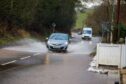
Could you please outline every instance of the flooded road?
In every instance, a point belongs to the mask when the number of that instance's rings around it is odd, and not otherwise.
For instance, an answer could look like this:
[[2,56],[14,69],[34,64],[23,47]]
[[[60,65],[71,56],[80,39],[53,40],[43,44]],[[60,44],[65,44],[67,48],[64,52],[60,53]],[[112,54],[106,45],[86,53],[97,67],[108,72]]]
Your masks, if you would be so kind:
[[[106,75],[102,75],[95,73],[86,71],[88,70],[89,64],[92,59],[89,55],[94,49],[96,45],[97,42],[95,41],[91,42],[87,41],[77,41],[79,42],[74,42],[70,44],[69,48],[67,53],[63,53],[61,52],[59,53],[55,52],[47,51],[47,53],[44,57],[42,54],[38,54],[37,56],[27,59],[13,63],[18,66],[14,68],[13,68],[0,72],[0,84],[114,84],[114,82],[115,78],[110,77]],[[76,37],[75,39],[77,40]],[[20,50],[19,47],[18,49]]]

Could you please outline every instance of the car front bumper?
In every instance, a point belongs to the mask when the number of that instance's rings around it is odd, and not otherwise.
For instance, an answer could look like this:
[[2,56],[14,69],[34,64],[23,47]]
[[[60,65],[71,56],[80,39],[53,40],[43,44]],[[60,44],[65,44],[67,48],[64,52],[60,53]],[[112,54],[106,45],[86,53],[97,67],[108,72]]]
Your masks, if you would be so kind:
[[68,45],[62,46],[57,46],[51,45],[47,45],[47,48],[50,50],[54,50],[61,51],[64,50],[62,51],[67,50]]

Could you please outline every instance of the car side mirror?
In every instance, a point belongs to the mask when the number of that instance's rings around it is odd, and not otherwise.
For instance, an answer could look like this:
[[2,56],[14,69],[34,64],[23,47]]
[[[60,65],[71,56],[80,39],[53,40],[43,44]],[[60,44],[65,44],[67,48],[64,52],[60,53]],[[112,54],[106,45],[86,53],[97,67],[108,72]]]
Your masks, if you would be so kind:
[[48,38],[47,36],[45,40],[46,40],[47,42]]
[[48,37],[45,39],[48,40]]

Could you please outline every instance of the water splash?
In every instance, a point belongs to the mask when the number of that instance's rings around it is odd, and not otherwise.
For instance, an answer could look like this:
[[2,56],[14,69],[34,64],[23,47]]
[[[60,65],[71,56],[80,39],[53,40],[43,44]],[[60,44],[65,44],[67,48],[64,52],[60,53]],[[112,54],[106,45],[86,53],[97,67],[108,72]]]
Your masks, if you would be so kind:
[[68,52],[74,54],[89,54],[95,51],[95,50],[97,43],[101,42],[99,37],[93,37],[91,41],[88,41],[84,40],[86,41],[82,40],[81,42],[75,43],[70,45],[68,49]]
[[19,51],[28,52],[41,52],[39,53],[47,52],[47,49],[44,42],[39,41],[34,39],[24,38],[26,39],[23,39],[19,41],[15,42],[16,46],[12,46],[4,48],[4,49],[9,50]]

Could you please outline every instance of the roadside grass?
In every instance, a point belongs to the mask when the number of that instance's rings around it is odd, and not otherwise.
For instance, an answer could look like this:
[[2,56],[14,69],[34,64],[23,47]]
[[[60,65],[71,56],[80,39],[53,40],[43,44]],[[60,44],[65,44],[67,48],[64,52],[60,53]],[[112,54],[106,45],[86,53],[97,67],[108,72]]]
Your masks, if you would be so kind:
[[90,57],[92,57],[96,56],[97,52],[97,47],[95,47],[93,52],[90,53]]
[[9,37],[4,37],[0,39],[0,46],[3,46],[8,45],[8,44],[20,39],[22,38],[17,36],[13,37],[15,36],[11,36]]
[[17,27],[18,28],[14,27],[13,28],[13,29],[9,31],[8,32],[7,28],[5,24],[1,26],[0,27],[0,47],[6,46],[12,43],[17,40],[30,36],[30,34],[26,31],[22,29]]
[[86,24],[84,24],[87,17],[87,13],[83,13],[79,12],[78,14],[77,12],[77,16],[75,25],[74,29],[82,29],[82,27]]
[[76,22],[74,28],[75,29],[81,29],[85,26],[86,26],[85,22],[86,22],[88,15],[93,13],[94,11],[94,9],[89,9],[84,12],[77,12],[76,18]]
[[7,28],[6,24],[0,23],[0,48],[4,47],[5,46],[13,45],[15,42],[15,41],[19,41],[18,40],[26,38],[37,39],[41,41],[44,41],[45,40],[47,36],[44,36],[43,34],[31,31],[26,31],[25,28],[17,27],[19,26],[14,26],[12,30],[8,31]]
[[96,51],[95,51],[91,53],[90,52],[90,57],[94,57],[96,55]]
[[[34,39],[42,41],[45,41],[47,36],[46,36],[36,33],[31,32],[33,33],[29,33],[24,30],[18,30],[18,34],[16,35],[8,34],[7,31],[5,36],[0,38],[0,47],[8,46],[9,45],[13,45],[15,41],[17,41],[21,39],[28,38]],[[20,31],[20,32],[19,33],[19,31]]]

